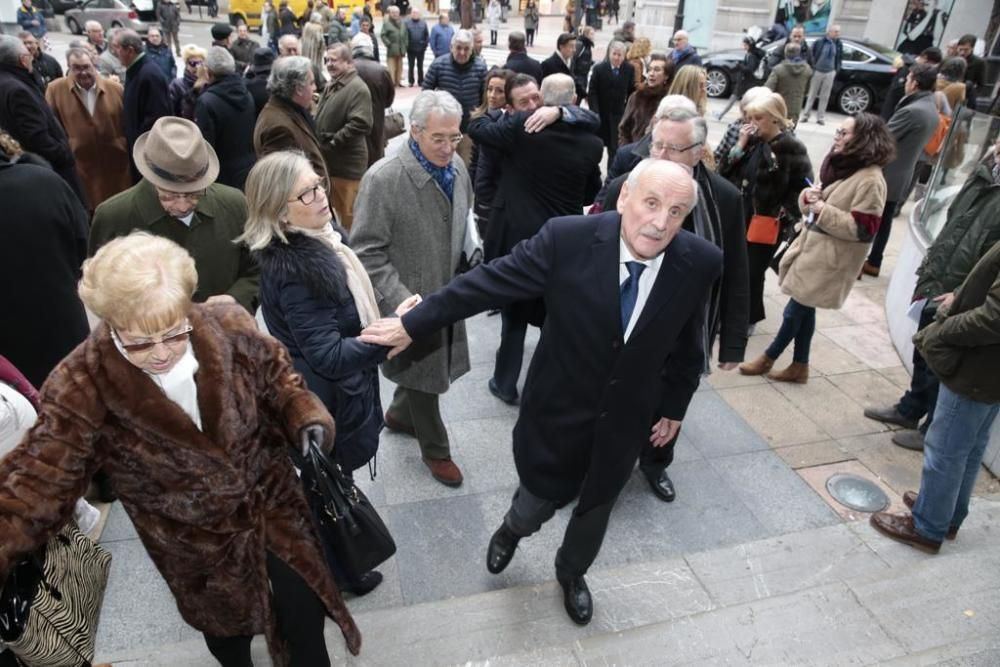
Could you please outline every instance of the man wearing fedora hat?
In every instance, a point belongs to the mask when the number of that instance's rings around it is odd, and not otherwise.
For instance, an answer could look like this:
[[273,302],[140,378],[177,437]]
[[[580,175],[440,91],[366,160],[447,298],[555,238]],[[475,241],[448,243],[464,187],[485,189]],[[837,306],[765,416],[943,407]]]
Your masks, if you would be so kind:
[[253,313],[258,303],[259,270],[251,260],[245,246],[231,241],[243,233],[247,214],[246,200],[239,190],[216,182],[220,167],[217,155],[193,122],[169,115],[156,121],[152,129],[139,137],[133,149],[133,159],[142,177],[139,183],[102,203],[95,211],[90,234],[88,251],[91,256],[103,245],[113,239],[139,230],[166,237],[184,247],[194,259],[199,279],[194,298],[196,302],[235,301]]

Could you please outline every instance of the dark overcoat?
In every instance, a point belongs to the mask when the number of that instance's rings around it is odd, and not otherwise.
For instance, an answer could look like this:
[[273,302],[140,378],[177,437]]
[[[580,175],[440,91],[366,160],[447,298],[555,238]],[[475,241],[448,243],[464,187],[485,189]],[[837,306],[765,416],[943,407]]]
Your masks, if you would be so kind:
[[62,358],[87,337],[90,330],[84,308],[77,294],[81,265],[86,257],[88,216],[79,200],[66,183],[50,169],[32,164],[12,164],[0,159],[0,199],[3,203],[3,223],[0,227],[0,270],[5,288],[0,296],[0,310],[5,325],[0,326],[0,350],[37,388]]
[[220,169],[217,182],[242,190],[248,175],[256,161],[253,139],[256,116],[253,99],[242,78],[234,74],[220,76],[204,88],[195,105],[195,120],[204,137],[213,147],[219,159]]
[[618,149],[618,128],[623,117],[626,104],[635,87],[633,66],[624,60],[616,77],[609,61],[605,59],[594,67],[591,74],[587,99],[589,108],[600,115],[600,136],[612,157]]
[[[169,91],[169,83],[159,65],[151,58],[144,54],[128,67],[125,80],[123,103],[123,127],[127,143],[128,153],[131,159],[133,146],[140,135],[152,129],[153,124],[161,117],[172,115],[172,106]],[[132,163],[133,181],[138,182],[140,175]]]
[[358,338],[362,328],[357,308],[348,288],[345,270],[333,251],[321,241],[301,234],[289,233],[286,244],[276,237],[269,246],[253,254],[261,267],[261,308],[270,334],[286,345],[296,370],[303,375],[309,389],[317,395],[337,421],[334,457],[344,470],[352,471],[364,465],[376,452],[383,419],[380,401],[377,366],[385,359],[388,348],[362,343]]
[[368,158],[368,167],[384,157],[386,142],[384,127],[385,123],[385,111],[391,107],[394,101],[395,87],[387,69],[375,60],[355,54],[354,61],[355,67],[360,78],[365,82],[371,96],[372,114],[372,128],[366,138]]
[[304,152],[314,170],[323,180],[328,192],[330,187],[325,161],[316,134],[316,129],[311,117],[303,109],[293,102],[277,95],[271,95],[258,116],[253,133],[253,145],[258,159],[277,151],[297,149]]
[[193,329],[191,344],[199,365],[196,377],[202,430],[148,375],[131,364],[116,348],[107,324],[102,324],[56,368],[42,388],[39,420],[21,444],[0,462],[0,579],[5,579],[16,559],[44,544],[71,516],[74,505],[97,470],[104,469],[144,546],[175,597],[182,618],[194,628],[215,637],[266,634],[275,664],[286,664],[269,599],[266,553],[270,551],[300,575],[322,600],[327,612],[337,621],[352,653],[359,651],[361,637],[326,566],[302,490],[287,452],[304,426],[320,423],[333,433],[333,423],[326,410],[292,370],[286,351],[273,339],[260,333],[252,317],[239,306],[194,306],[188,317]]
[[526,74],[535,78],[540,86],[543,77],[542,66],[540,62],[525,52],[511,52],[503,68],[519,73]]
[[699,380],[704,358],[701,337],[705,300],[722,267],[721,250],[682,229],[667,247],[656,281],[628,341],[624,342],[621,322],[619,277],[621,216],[614,211],[595,216],[574,216],[550,220],[536,236],[515,247],[511,253],[459,277],[443,289],[432,294],[401,319],[407,331],[417,340],[452,322],[484,310],[516,301],[544,297],[548,314],[526,378],[519,416],[513,432],[514,457],[521,483],[533,494],[558,503],[567,503],[580,494],[579,514],[615,499],[627,481],[653,424],[662,417],[682,420]]

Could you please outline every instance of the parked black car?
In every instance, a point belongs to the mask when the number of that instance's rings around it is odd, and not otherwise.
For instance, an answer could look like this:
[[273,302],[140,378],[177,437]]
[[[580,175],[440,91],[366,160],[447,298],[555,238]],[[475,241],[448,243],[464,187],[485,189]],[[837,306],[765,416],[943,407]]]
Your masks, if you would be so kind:
[[[896,69],[895,64],[900,55],[889,48],[864,39],[842,38],[844,52],[843,65],[835,80],[830,99],[830,108],[839,110],[847,114],[863,112],[877,112],[888,90]],[[732,92],[738,65],[742,62],[745,52],[741,49],[733,49],[706,54],[701,58],[707,71],[709,97],[727,98]],[[760,47],[768,53],[768,63],[776,63],[786,40],[779,40]],[[822,34],[810,34],[805,37],[810,46]]]

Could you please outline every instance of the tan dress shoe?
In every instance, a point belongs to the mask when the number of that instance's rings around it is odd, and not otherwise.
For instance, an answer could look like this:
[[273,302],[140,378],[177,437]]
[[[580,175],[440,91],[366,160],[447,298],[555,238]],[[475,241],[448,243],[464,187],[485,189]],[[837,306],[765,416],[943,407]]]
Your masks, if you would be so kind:
[[792,362],[788,367],[780,371],[768,373],[767,377],[773,381],[780,382],[788,382],[804,384],[807,383],[809,375],[809,368],[808,364],[796,362]]
[[[902,497],[903,502],[906,506],[908,508],[912,510],[917,500],[918,492],[912,491],[906,491]],[[953,540],[957,537],[958,528],[951,526],[946,533],[946,539]]]
[[762,375],[770,371],[776,361],[770,358],[766,354],[762,354],[757,358],[748,362],[741,363],[738,367],[740,374],[750,376]]
[[463,481],[463,476],[459,468],[450,458],[444,459],[430,459],[424,458],[423,461],[430,470],[433,478],[446,486],[457,487],[461,485]]
[[870,516],[870,524],[881,533],[898,542],[904,543],[931,554],[938,554],[942,543],[924,537],[917,532],[914,526],[912,515],[908,513],[904,514],[893,514],[886,512],[876,512]]

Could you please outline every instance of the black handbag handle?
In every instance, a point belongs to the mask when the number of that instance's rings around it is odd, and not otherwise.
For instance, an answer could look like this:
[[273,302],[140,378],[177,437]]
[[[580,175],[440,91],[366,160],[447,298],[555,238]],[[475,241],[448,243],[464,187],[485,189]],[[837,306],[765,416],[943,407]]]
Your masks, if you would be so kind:
[[[322,451],[317,441],[310,435],[309,442],[309,456],[313,471],[317,490],[322,497],[328,513],[333,521],[343,521],[352,536],[358,535],[360,530],[351,511],[353,505],[357,503],[357,495],[354,491],[353,485],[347,480],[338,466],[330,461]],[[333,512],[329,512],[332,505]]]

